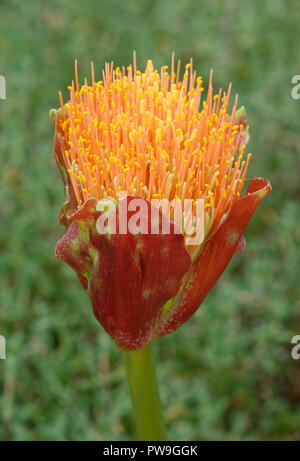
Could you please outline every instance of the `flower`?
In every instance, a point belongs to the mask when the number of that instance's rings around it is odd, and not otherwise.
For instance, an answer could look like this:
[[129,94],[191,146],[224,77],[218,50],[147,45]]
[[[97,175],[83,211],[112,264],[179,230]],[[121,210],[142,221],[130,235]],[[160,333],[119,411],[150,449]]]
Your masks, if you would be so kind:
[[[251,154],[245,154],[248,131],[244,107],[237,110],[237,96],[230,114],[228,109],[231,89],[213,94],[211,72],[206,99],[202,101],[203,82],[193,69],[192,61],[185,66],[183,78],[180,80],[180,60],[175,70],[174,55],[169,73],[167,65],[156,71],[150,59],[143,73],[137,70],[135,56],[133,66],[114,69],[113,64],[106,64],[102,80],[96,82],[93,64],[91,84],[79,85],[77,67],[75,62],[75,80],[69,88],[70,94],[69,100],[65,105],[60,92],[61,109],[50,112],[55,123],[54,152],[65,184],[65,202],[60,213],[60,222],[68,228],[56,247],[56,255],[70,265],[76,272],[92,303],[95,316],[121,349],[132,350],[142,348],[154,338],[174,331],[194,313],[226,267],[235,251],[240,251],[245,243],[243,233],[258,204],[272,190],[269,180],[252,177],[246,195],[241,196]],[[159,233],[121,233],[119,227],[116,233],[101,234],[97,230],[97,220],[112,203],[119,218],[125,198],[128,217],[133,217],[133,200],[138,196],[145,205],[139,216],[146,218],[149,230],[154,219],[150,202],[154,199],[182,200],[190,199],[194,213],[198,200],[203,199],[203,239],[196,245],[190,245],[184,220],[176,220],[173,213],[168,222],[173,231],[168,234]],[[159,210],[159,222],[167,217]]]

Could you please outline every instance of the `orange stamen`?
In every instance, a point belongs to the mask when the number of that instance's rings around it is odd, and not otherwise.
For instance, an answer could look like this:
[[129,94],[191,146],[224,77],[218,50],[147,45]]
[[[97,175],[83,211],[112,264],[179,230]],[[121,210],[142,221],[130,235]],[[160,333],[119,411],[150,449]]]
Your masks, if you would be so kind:
[[166,65],[159,72],[153,68],[152,61],[148,61],[144,74],[137,69],[135,53],[132,66],[114,69],[113,63],[105,65],[102,80],[96,82],[93,62],[91,66],[92,82],[90,87],[87,82],[80,87],[78,79],[77,64],[75,60],[75,80],[69,88],[71,97],[65,106],[60,92],[59,96],[62,111],[59,126],[62,136],[61,150],[79,207],[91,196],[99,200],[107,196],[118,198],[121,190],[147,199],[156,198],[204,199],[205,233],[206,238],[214,231],[232,204],[241,194],[251,154],[244,159],[244,145],[248,130],[235,125],[237,96],[230,115],[228,109],[231,84],[226,92],[213,94],[211,71],[206,100],[201,103],[203,89],[202,80],[193,70],[192,60],[185,67],[183,77],[180,81],[180,61],[178,61],[176,74],[173,53],[170,74]]

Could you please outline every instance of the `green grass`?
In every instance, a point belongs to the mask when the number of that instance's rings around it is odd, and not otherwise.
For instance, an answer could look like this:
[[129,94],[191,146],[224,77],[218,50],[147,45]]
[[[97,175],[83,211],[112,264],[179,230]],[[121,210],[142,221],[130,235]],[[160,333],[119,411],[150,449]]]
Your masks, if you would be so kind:
[[231,81],[241,103],[246,106],[251,130],[250,150],[254,153],[249,174],[269,177],[273,185],[273,192],[261,205],[246,233],[247,247],[241,254],[236,255],[220,281],[210,294],[196,315],[180,330],[155,342],[160,384],[170,438],[174,440],[195,439],[300,439],[300,363],[291,359],[291,337],[300,333],[300,296],[299,273],[300,258],[299,117],[300,102],[291,98],[291,77],[299,72],[299,23],[300,5],[297,0],[202,2],[190,0],[141,1],[135,0],[75,1],[1,0],[0,5],[0,73],[7,78],[7,101],[0,101],[0,153],[1,157],[0,232],[0,333],[7,339],[7,361],[0,361],[0,440],[127,440],[135,437],[125,376],[120,353],[95,320],[87,297],[80,286],[73,271],[54,256],[55,243],[63,232],[56,219],[63,199],[63,188],[52,154],[53,129],[47,110],[58,105],[58,89],[65,90],[73,76],[74,59],[78,57],[81,77],[90,72],[90,60],[94,61],[100,71],[106,60],[128,65],[135,48],[141,67],[150,56],[158,66],[168,63],[173,49],[183,61],[193,56],[196,68],[207,83],[210,68],[214,67],[214,85],[224,87]]

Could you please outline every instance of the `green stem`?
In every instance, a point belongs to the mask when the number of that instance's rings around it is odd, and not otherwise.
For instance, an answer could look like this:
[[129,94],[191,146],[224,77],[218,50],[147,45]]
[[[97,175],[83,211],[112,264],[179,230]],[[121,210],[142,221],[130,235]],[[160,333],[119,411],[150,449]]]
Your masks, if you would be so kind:
[[148,344],[145,348],[133,352],[127,351],[124,352],[124,358],[134,414],[135,421],[139,440],[148,441],[161,441],[166,440],[166,435],[161,403],[156,376],[155,365],[152,349],[152,345]]

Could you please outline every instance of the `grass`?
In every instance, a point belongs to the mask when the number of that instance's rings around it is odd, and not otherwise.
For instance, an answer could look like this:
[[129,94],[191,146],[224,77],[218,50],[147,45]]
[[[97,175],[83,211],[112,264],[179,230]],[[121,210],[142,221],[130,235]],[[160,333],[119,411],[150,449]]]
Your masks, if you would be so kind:
[[299,153],[300,143],[298,123],[300,102],[291,98],[291,77],[299,72],[299,2],[295,0],[209,2],[186,0],[147,1],[93,0],[89,2],[60,0],[20,2],[16,0],[1,0],[0,5],[0,71],[7,79],[7,100],[0,102],[0,153],[1,157],[0,234],[0,332],[7,340],[7,360],[0,362],[0,440],[129,440],[135,436],[121,355],[93,317],[88,299],[79,284],[73,271],[54,257],[55,243],[63,231],[56,220],[63,198],[62,184],[52,156],[53,129],[48,116],[48,109],[58,105],[58,89],[65,90],[73,76],[74,59],[78,57],[81,76],[89,73],[91,59],[101,68],[107,59],[122,65],[130,62],[135,48],[141,67],[150,56],[157,66],[169,63],[172,50],[185,61],[193,55],[195,66],[207,81],[210,67],[214,67],[214,85],[224,87],[231,81],[241,103],[246,106],[251,130],[250,150],[254,153],[249,175],[267,176],[273,183],[273,192],[260,207],[246,233],[247,247],[241,254],[236,255],[220,281],[209,295],[196,315],[180,330],[155,342],[160,383],[170,440],[198,439],[221,440],[273,439],[288,440],[300,438],[300,363],[291,359],[291,337],[300,332],[300,297],[299,274],[300,254]]

